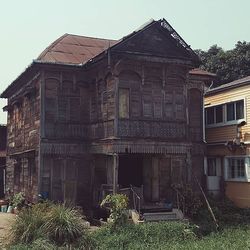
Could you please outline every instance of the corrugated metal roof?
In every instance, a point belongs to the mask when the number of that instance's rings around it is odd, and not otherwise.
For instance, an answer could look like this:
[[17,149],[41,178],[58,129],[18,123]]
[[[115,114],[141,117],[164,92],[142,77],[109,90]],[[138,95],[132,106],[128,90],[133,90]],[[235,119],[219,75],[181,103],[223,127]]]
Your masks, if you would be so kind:
[[188,53],[188,58],[192,60],[196,64],[200,64],[198,57],[180,36],[165,19],[161,19],[157,21],[151,20],[147,23],[135,31],[119,40],[114,40],[97,38],[67,34],[64,35],[59,38],[49,46],[40,54],[36,60],[33,60],[32,64],[20,75],[10,84],[0,96],[2,98],[7,98],[11,90],[12,92],[20,81],[20,86],[25,80],[25,76],[32,73],[36,73],[37,70],[36,65],[41,63],[56,64],[61,64],[74,67],[79,66],[81,67],[84,64],[90,61],[94,61],[98,56],[102,56],[109,47],[113,49],[134,36],[141,31],[145,30],[153,25],[157,24],[169,33],[172,38],[177,42],[177,45],[181,45]]
[[199,68],[196,68],[191,70],[190,69],[189,74],[197,75],[208,76],[216,77],[216,74],[203,70]]
[[119,41],[113,40],[104,39],[73,35],[69,34],[65,34],[58,39],[54,42],[48,47],[38,56],[37,60],[44,62],[66,63],[69,64],[80,64],[86,62],[92,58],[96,56],[105,50],[117,43]]
[[229,83],[223,84],[217,87],[210,89],[206,92],[206,95],[212,94],[218,92],[224,91],[224,90],[233,88],[241,86],[246,84],[250,84],[250,76],[248,76],[231,82]]

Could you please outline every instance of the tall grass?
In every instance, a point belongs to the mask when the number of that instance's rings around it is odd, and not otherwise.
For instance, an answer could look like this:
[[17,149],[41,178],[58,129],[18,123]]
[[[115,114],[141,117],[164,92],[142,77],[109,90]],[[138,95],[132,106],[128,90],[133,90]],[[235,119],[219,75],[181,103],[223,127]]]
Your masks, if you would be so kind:
[[113,229],[108,227],[100,229],[93,233],[92,237],[94,238],[98,250],[99,249],[166,249],[164,248],[158,248],[160,247],[176,244],[181,241],[181,242],[188,241],[193,241],[196,239],[195,228],[189,224],[177,222],[160,222],[158,223],[148,223],[137,225],[131,224],[118,228],[114,231]]
[[81,237],[85,232],[85,227],[83,218],[80,213],[76,210],[71,208],[66,207],[63,205],[57,205],[53,206],[47,214],[45,223],[42,226],[42,231],[46,234],[47,238],[54,242],[58,245],[67,244],[71,244],[81,238]]
[[17,217],[15,222],[12,227],[11,234],[11,239],[13,243],[29,243],[39,238],[43,238],[44,237],[44,233],[41,227],[45,223],[46,219],[46,214],[49,210],[50,204],[46,203],[42,204],[38,204],[34,206],[31,208],[21,210]]
[[160,223],[147,223],[140,225],[127,225],[115,231],[107,227],[94,232],[92,235],[96,242],[96,249],[103,250],[118,250],[122,249],[141,250],[190,250],[197,249],[201,250],[222,249],[229,250],[242,249],[250,249],[250,241],[249,237],[250,231],[250,226],[240,226],[232,228],[227,228],[221,231],[212,233],[204,237],[200,238],[196,236],[196,227],[179,222],[162,222]]
[[71,249],[91,249],[91,241],[88,234],[85,229],[84,218],[78,211],[73,208],[67,207],[61,204],[45,203],[33,205],[33,208],[23,209],[19,214],[15,222],[12,227],[11,241],[11,245],[10,249],[37,249],[41,250],[58,249],[68,249],[68,247],[77,247]]

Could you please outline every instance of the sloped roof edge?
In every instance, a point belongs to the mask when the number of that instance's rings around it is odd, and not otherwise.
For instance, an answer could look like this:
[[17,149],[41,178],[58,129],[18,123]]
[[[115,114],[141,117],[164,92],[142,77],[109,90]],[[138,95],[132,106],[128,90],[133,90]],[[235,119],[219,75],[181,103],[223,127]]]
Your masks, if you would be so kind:
[[98,58],[103,56],[107,51],[109,49],[111,50],[125,42],[126,42],[137,34],[138,34],[138,32],[144,31],[153,25],[157,23],[160,23],[161,26],[166,29],[170,32],[173,39],[180,43],[183,48],[188,50],[192,59],[200,64],[200,60],[198,56],[191,48],[182,38],[168,22],[163,18],[156,21],[153,19],[151,19],[147,22],[134,31],[127,35],[122,38],[123,39],[118,40],[118,42],[94,57],[89,60],[85,63],[83,64],[88,64],[98,60]]
[[[28,71],[32,71],[33,68],[35,64],[44,63],[59,65],[75,66],[77,67],[87,65],[103,57],[107,52],[107,50],[115,48],[115,47],[131,38],[140,32],[147,29],[153,25],[157,23],[159,23],[162,27],[166,29],[170,32],[172,37],[178,42],[186,49],[190,52],[190,56],[194,59],[192,60],[199,62],[199,59],[197,55],[190,47],[181,37],[174,29],[165,19],[161,19],[157,21],[156,21],[152,19],[150,21],[141,26],[136,30],[119,40],[114,44],[108,48],[103,50],[102,52],[92,57],[92,58],[85,62],[83,62],[79,64],[72,63],[54,62],[50,62],[42,61],[41,59],[43,55],[47,53],[49,49],[53,47],[57,44],[68,35],[67,33],[58,38],[58,39],[51,44],[38,56],[37,60],[33,60],[33,61],[15,80],[4,90],[0,96],[2,98],[7,98],[7,94],[14,86]],[[106,40],[108,39],[104,39],[102,40]]]
[[208,90],[207,91],[205,95],[211,95],[215,93],[221,92],[226,90],[235,88],[249,84],[250,84],[250,76],[246,76],[248,77],[241,78],[231,82],[224,84],[221,85],[217,87],[213,88],[212,88]]

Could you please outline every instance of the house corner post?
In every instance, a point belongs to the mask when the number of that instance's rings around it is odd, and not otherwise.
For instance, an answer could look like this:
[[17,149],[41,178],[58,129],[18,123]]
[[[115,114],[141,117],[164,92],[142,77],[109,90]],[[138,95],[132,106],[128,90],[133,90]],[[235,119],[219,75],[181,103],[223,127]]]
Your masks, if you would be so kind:
[[40,82],[40,134],[39,138],[38,157],[38,193],[39,195],[42,191],[42,182],[43,164],[42,143],[42,141],[45,135],[45,100],[44,102],[45,94],[45,76],[44,71],[43,69],[41,76],[42,76]]
[[119,156],[117,154],[113,154],[113,194],[116,194],[118,190],[117,191],[118,181],[118,174],[119,160]]

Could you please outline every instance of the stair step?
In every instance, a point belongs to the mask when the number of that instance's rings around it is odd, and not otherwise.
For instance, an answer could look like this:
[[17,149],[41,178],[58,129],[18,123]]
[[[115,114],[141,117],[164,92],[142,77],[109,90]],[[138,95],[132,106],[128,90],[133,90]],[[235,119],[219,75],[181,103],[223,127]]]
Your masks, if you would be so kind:
[[144,213],[143,216],[145,221],[158,221],[173,220],[177,220],[178,218],[177,219],[177,215],[176,213],[168,212],[157,212],[153,213]]
[[162,211],[156,212],[147,212],[143,213],[143,217],[145,221],[161,221],[176,220],[180,220],[184,218],[183,213],[179,210],[174,208],[172,212],[160,212]]

